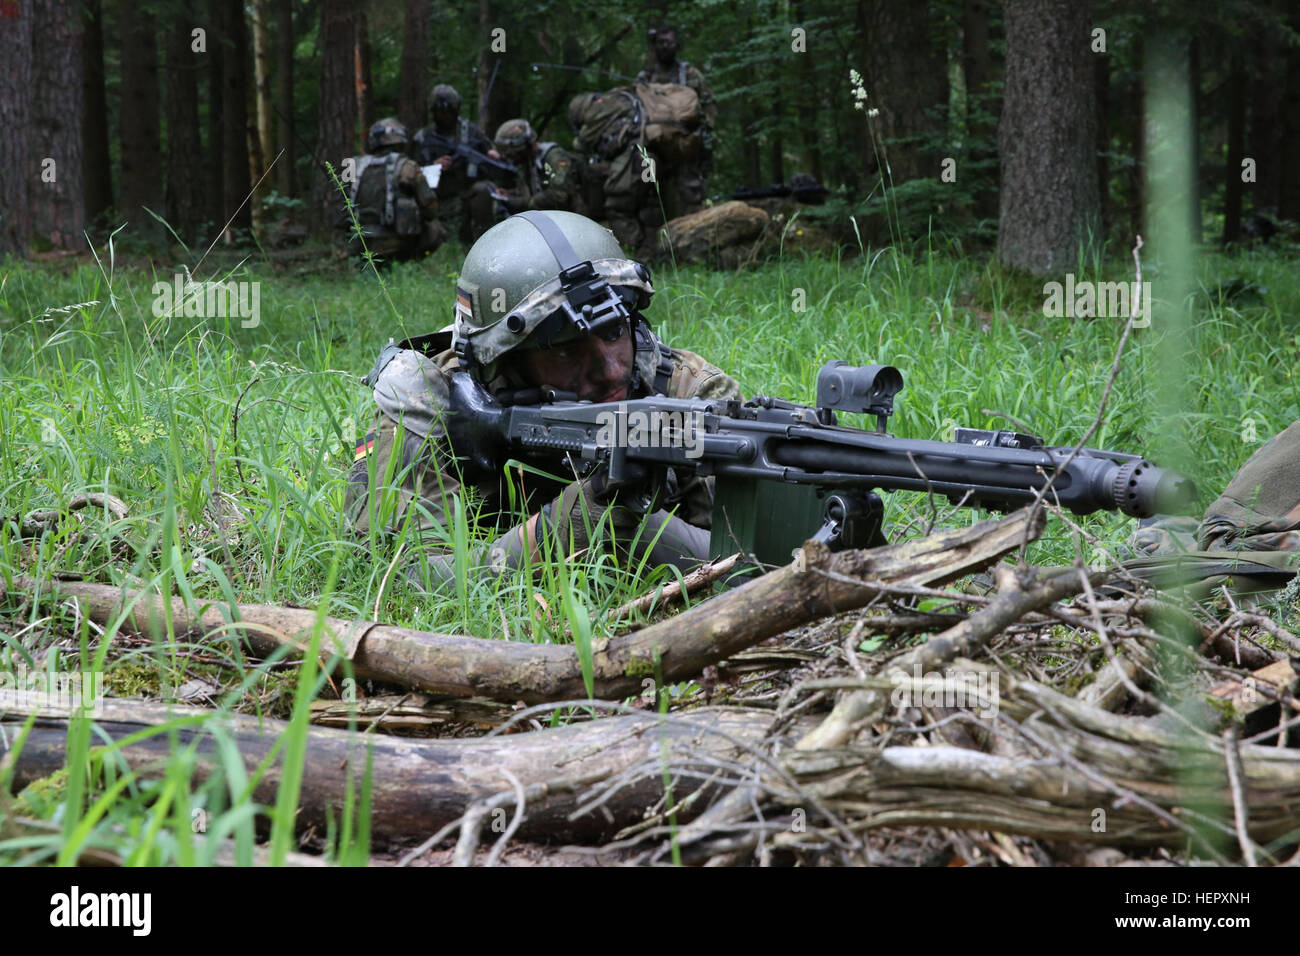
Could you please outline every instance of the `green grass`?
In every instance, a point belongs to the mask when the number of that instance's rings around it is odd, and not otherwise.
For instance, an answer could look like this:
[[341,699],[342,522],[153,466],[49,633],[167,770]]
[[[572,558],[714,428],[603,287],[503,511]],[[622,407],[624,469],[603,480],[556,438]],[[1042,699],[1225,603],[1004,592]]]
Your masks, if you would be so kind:
[[[172,278],[111,259],[60,270],[10,262],[0,266],[0,565],[11,593],[0,601],[0,665],[105,654],[106,641],[48,600],[29,602],[12,593],[13,576],[76,572],[109,584],[153,582],[187,598],[294,604],[346,619],[372,616],[407,626],[525,640],[565,640],[571,624],[588,677],[591,642],[609,633],[601,614],[661,579],[598,554],[528,580],[473,581],[445,601],[417,597],[391,568],[411,537],[356,539],[343,520],[344,481],[353,442],[370,428],[374,404],[359,379],[387,339],[438,329],[451,319],[457,254],[446,248],[422,264],[396,265],[381,278],[332,264],[313,276],[279,276],[258,259],[221,276],[261,282],[261,324],[153,316],[151,284]],[[1094,418],[1122,323],[1111,319],[1046,318],[1041,283],[940,251],[914,259],[871,249],[864,256],[786,261],[739,274],[661,268],[649,317],[668,343],[698,352],[738,378],[744,391],[811,401],[818,367],[832,358],[897,365],[907,380],[890,430],[905,437],[949,438],[952,426],[1015,427],[984,409],[1014,417],[1054,444],[1075,443]],[[252,785],[229,740],[213,727],[221,773],[197,784],[193,750],[180,747],[161,780],[139,780],[79,722],[70,727],[68,779],[29,797],[21,812],[60,820],[60,835],[0,841],[0,861],[70,860],[81,845],[110,845],[134,862],[203,862],[215,842],[190,839],[192,811],[204,811],[208,835],[233,836],[240,860],[251,860],[255,809],[270,817],[274,855],[293,849],[292,820],[309,703],[326,679],[310,665],[248,665],[232,642],[196,646],[177,639],[167,622],[148,644],[118,641],[105,660],[109,692],[158,697],[196,675],[219,685],[226,708],[289,718],[281,798],[275,807],[252,807]],[[1182,440],[1206,504],[1258,444],[1300,416],[1300,394],[1293,376],[1300,354],[1300,285],[1292,249],[1201,259],[1190,331],[1182,341],[1164,341],[1160,322],[1133,335],[1095,446],[1143,453]],[[129,507],[124,520],[89,508],[36,538],[18,539],[11,519],[94,491],[113,493]],[[367,787],[330,832],[340,860],[365,860]],[[1156,419],[1170,354],[1182,356],[1186,401],[1174,423]],[[894,527],[924,528],[929,511],[924,495],[892,495],[886,516]],[[1075,553],[1070,535],[1055,525],[1029,556],[1042,564],[1069,561]],[[1133,530],[1130,519],[1101,514],[1082,522],[1112,549]],[[1075,270],[1076,278],[1131,279],[1128,257]],[[463,554],[471,527],[462,507],[450,537]],[[1251,284],[1233,297],[1220,293],[1231,278]],[[1143,268],[1160,296],[1159,262]],[[975,519],[961,511],[948,524]]]

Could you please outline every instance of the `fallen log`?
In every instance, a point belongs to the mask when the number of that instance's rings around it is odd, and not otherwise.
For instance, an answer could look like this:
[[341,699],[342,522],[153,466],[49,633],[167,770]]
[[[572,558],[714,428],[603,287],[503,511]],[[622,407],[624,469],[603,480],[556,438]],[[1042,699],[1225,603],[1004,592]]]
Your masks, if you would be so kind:
[[[414,842],[458,819],[470,805],[511,789],[506,770],[537,796],[529,800],[521,835],[550,840],[596,841],[641,818],[665,794],[661,763],[679,764],[701,757],[734,759],[759,740],[772,720],[769,712],[722,707],[664,719],[654,714],[630,714],[532,733],[465,739],[401,738],[314,727],[309,728],[297,825],[325,828],[327,812],[340,819],[349,776],[358,789],[372,748],[372,833],[381,839]],[[108,699],[94,725],[114,741],[182,717],[205,716],[234,741],[250,776],[288,726],[285,722],[195,708]],[[205,723],[144,737],[119,749],[130,766],[146,777],[162,776],[171,753],[197,741],[196,779],[224,774]],[[13,768],[14,790],[66,767],[67,717],[47,708],[38,715]],[[601,810],[570,819],[588,787],[643,764],[648,770],[602,804]],[[5,759],[27,716],[20,710],[0,715],[0,760]],[[278,757],[253,794],[254,801],[273,806],[281,775],[282,758]]]
[[[873,550],[830,553],[824,546],[810,541],[791,563],[673,617],[632,633],[592,641],[595,698],[620,699],[638,694],[659,667],[665,682],[685,681],[732,654],[796,626],[869,603],[897,584],[934,587],[980,570],[1041,533],[1044,519],[1021,510],[1004,518]],[[333,647],[352,663],[356,679],[389,682],[429,693],[532,703],[587,697],[577,652],[573,646],[529,644],[421,631],[366,621],[352,622],[326,616],[322,644],[327,655]],[[266,657],[284,645],[300,651],[318,620],[314,610],[261,605],[228,605],[215,601],[195,611],[180,597],[165,602],[156,594],[78,582],[41,582],[22,577],[19,588],[76,598],[89,618],[109,627],[125,614],[125,624],[146,633],[161,633],[166,608],[175,633],[240,632],[255,653]]]

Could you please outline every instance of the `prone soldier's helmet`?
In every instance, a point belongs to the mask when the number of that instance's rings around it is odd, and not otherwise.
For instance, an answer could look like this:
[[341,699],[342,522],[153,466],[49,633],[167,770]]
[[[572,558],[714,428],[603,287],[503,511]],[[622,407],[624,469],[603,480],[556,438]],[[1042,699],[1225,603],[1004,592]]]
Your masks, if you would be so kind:
[[587,334],[614,335],[620,325],[629,328],[640,311],[648,306],[653,290],[648,269],[641,263],[627,258],[611,232],[588,218],[566,211],[525,211],[491,227],[469,250],[457,281],[453,345],[463,365],[484,384],[497,377],[500,360],[513,350],[549,348]]
[[375,122],[371,127],[368,134],[368,150],[374,152],[389,146],[405,146],[408,142],[408,133],[406,127],[395,118],[387,117]]
[[494,143],[499,151],[513,156],[530,155],[537,138],[535,132],[527,120],[521,118],[508,120],[502,123],[495,134]]
[[430,96],[430,108],[434,110],[441,108],[447,108],[458,112],[461,108],[462,98],[458,91],[449,84],[437,84],[432,89]]

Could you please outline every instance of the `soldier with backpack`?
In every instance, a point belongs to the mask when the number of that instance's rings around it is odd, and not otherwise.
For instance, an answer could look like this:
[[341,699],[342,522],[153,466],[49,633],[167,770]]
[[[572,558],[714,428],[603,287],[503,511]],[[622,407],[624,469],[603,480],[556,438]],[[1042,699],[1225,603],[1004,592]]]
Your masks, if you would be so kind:
[[[718,116],[713,92],[698,67],[677,58],[679,48],[676,30],[669,26],[661,26],[650,31],[652,62],[636,76],[638,98],[652,106],[645,87],[675,87],[694,92],[698,106],[692,105],[689,98],[670,90],[659,92],[658,97],[675,97],[673,104],[664,104],[668,122],[680,124],[678,131],[664,130],[664,138],[669,142],[656,152],[664,163],[659,178],[665,220],[699,210],[706,195],[706,179],[711,168],[714,145],[713,130]],[[656,132],[652,127],[649,138],[657,140]]]
[[438,200],[418,164],[405,155],[408,139],[406,128],[395,118],[383,118],[369,129],[367,154],[349,160],[350,199],[356,224],[345,210],[340,223],[348,232],[347,248],[350,255],[360,256],[367,250],[384,261],[415,259],[433,251],[447,238],[447,232],[438,222]]

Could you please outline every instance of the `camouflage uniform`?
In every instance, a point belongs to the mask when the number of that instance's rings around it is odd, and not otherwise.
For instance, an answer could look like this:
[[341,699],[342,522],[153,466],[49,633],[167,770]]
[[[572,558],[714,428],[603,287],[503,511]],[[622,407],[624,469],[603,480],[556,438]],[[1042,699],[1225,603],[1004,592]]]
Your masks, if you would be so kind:
[[[372,528],[395,532],[406,520],[435,546],[445,546],[451,526],[451,495],[465,495],[441,418],[449,404],[450,374],[461,366],[456,353],[449,348],[451,334],[445,330],[417,349],[392,347],[384,351],[367,381],[373,384],[377,408],[374,430],[357,449],[349,479],[346,514],[360,533]],[[589,480],[559,483],[521,472],[512,477],[519,506],[511,510],[508,482],[504,475],[496,485],[472,487],[483,505],[478,518],[500,533],[515,523],[520,515],[541,512],[549,521],[549,535],[565,555],[588,547],[588,528],[596,526],[606,511],[621,552],[640,527],[641,541],[648,542],[661,527],[666,529],[661,541],[649,552],[651,564],[672,563],[688,567],[707,556],[714,482],[686,474],[679,482],[671,475],[663,509],[645,519],[616,504],[607,507],[596,502]],[[630,398],[662,393],[672,398],[741,399],[736,381],[690,351],[666,349],[643,322],[636,323],[636,377]],[[519,385],[500,374],[487,385],[490,393]],[[490,567],[497,563],[482,551],[473,557],[475,566]],[[444,558],[441,573],[435,567],[437,553],[429,563],[435,579],[448,577]],[[668,511],[675,508],[678,520],[672,520]]]
[[[415,259],[433,251],[447,238],[447,233],[437,220],[439,205],[434,191],[428,184],[419,165],[405,156],[386,150],[356,158],[356,176],[352,191],[352,201],[364,238],[364,248],[349,217],[341,223],[348,231],[347,249],[350,255],[361,256],[366,249],[378,257],[388,261]],[[383,209],[387,202],[387,179],[393,177],[394,203],[397,208],[397,226],[382,224]]]
[[665,218],[669,220],[698,210],[702,206],[706,193],[706,181],[712,166],[713,139],[712,132],[717,120],[717,108],[714,95],[700,70],[686,61],[678,61],[666,66],[654,60],[649,67],[640,71],[636,78],[636,83],[665,83],[691,87],[697,94],[703,119],[700,131],[704,146],[703,157],[697,160],[675,166],[667,165],[659,176]]
[[1193,519],[1166,517],[1144,523],[1131,542],[1135,550],[1150,555],[1199,549],[1205,551],[1300,551],[1300,422],[1296,422],[1261,447],[1236,474],[1220,497],[1208,507],[1199,525]]
[[535,209],[562,209],[584,214],[581,177],[582,158],[551,142],[538,143],[536,159],[527,168],[525,187],[527,202],[522,208]]
[[[437,189],[440,221],[450,234],[458,236],[463,242],[470,243],[490,225],[475,221],[475,213],[480,211],[477,204],[472,204],[475,181],[470,178],[464,164],[453,164],[451,168],[443,170]],[[422,165],[428,165],[445,153],[438,150],[430,138],[435,135],[452,139],[482,153],[487,153],[494,145],[477,126],[464,117],[458,117],[454,125],[442,130],[432,123],[418,131],[413,141],[413,155]]]

